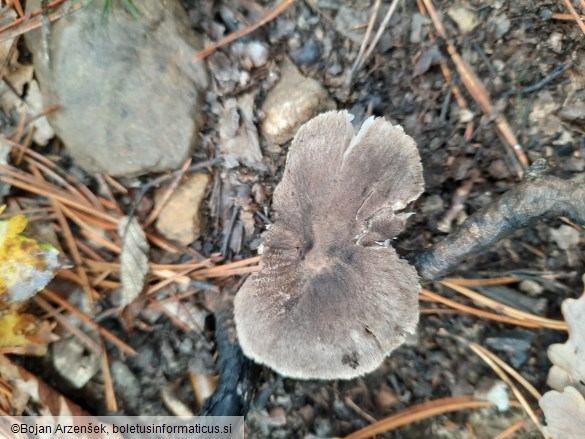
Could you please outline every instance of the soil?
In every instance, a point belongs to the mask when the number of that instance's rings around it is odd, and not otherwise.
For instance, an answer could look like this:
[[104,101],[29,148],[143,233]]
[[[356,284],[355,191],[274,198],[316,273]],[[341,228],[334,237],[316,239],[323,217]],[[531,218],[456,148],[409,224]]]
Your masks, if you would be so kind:
[[[355,76],[350,92],[344,87],[345,73],[351,69],[360,46],[334,27],[342,6],[369,15],[373,3],[366,0],[331,2],[313,1],[297,2],[274,20],[242,38],[242,42],[260,41],[269,48],[269,62],[258,69],[245,65],[225,46],[208,58],[213,84],[207,103],[206,119],[193,161],[214,158],[218,153],[219,120],[217,109],[228,99],[252,91],[259,106],[273,83],[280,62],[288,55],[306,76],[320,81],[339,106],[355,114],[357,126],[369,115],[382,116],[400,125],[418,142],[427,190],[412,206],[413,216],[394,246],[403,257],[410,258],[444,237],[445,231],[519,182],[514,157],[498,134],[493,115],[484,115],[464,88],[441,38],[431,41],[432,24],[423,24],[419,39],[412,36],[418,2],[400,2],[376,51]],[[258,367],[255,393],[247,419],[248,438],[294,438],[343,436],[408,407],[451,395],[472,394],[483,379],[497,379],[493,371],[466,347],[440,329],[490,348],[544,393],[547,389],[547,346],[565,340],[566,334],[544,329],[527,329],[482,319],[465,314],[424,312],[421,317],[418,333],[371,374],[349,381],[298,381],[279,377],[268,369]],[[436,0],[435,5],[458,50],[477,73],[498,112],[506,117],[530,161],[545,157],[553,174],[565,178],[581,175],[585,166],[584,118],[564,118],[575,83],[585,78],[585,38],[574,22],[552,18],[554,13],[563,12],[561,2],[544,0],[493,2],[474,0],[465,3],[477,19],[477,27],[465,34],[447,14],[453,2]],[[139,352],[138,357],[125,357],[113,346],[107,346],[111,361],[121,363],[119,375],[114,377],[120,414],[171,414],[160,394],[165,388],[196,413],[198,406],[190,386],[188,373],[214,374],[214,321],[209,313],[203,331],[186,333],[164,318],[155,319],[150,332],[125,330],[117,317],[105,315],[101,323]],[[553,231],[567,225],[560,218],[520,231],[483,254],[467,259],[451,277],[485,278],[510,275],[534,281],[543,288],[527,304],[531,312],[561,320],[560,302],[567,297],[578,297],[584,289],[580,279],[585,270],[583,233],[579,244],[567,249]],[[262,232],[272,216],[271,195],[283,172],[287,149],[261,140],[264,168],[213,168],[214,185],[223,187],[223,192],[214,191],[207,199],[207,228],[193,248],[205,256],[219,251],[233,261],[256,255]],[[450,438],[493,437],[525,415],[519,408],[500,413],[494,408],[439,415],[378,436],[394,438]],[[184,0],[194,28],[212,39],[236,29],[238,21],[255,22],[273,5],[241,0]],[[72,389],[53,369],[48,359],[25,359],[22,364],[91,413],[104,414],[103,384],[98,376],[80,390]],[[453,197],[460,188],[469,189],[459,213],[445,226],[445,216],[453,203]],[[463,303],[471,303],[436,282],[426,287]],[[502,292],[514,302],[527,295],[515,283]],[[461,112],[452,94],[453,86],[460,88],[470,110]],[[510,437],[541,437],[528,421],[525,428]],[[238,278],[214,283],[229,292],[237,291]],[[453,85],[446,82],[438,62],[443,59],[453,74]],[[542,84],[542,80],[565,64],[563,73]],[[234,210],[249,213],[230,223]],[[421,307],[428,310],[440,306],[421,301]],[[192,300],[206,303],[203,291]],[[255,113],[258,124],[263,116],[258,108]],[[382,2],[382,14],[390,2]]]

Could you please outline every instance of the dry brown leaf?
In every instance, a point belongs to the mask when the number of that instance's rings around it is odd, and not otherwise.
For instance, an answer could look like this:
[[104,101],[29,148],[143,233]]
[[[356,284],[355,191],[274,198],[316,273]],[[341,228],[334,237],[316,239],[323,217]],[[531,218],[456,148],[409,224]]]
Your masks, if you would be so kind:
[[547,424],[543,429],[544,433],[549,436],[556,439],[585,439],[585,398],[573,387],[566,387],[562,393],[557,391],[549,391],[540,399],[539,404],[545,414]]
[[19,312],[18,306],[14,305],[0,311],[0,352],[5,352],[43,356],[47,351],[47,347],[49,343],[58,339],[52,332],[52,328],[50,323],[46,321],[41,321],[34,315]]
[[[58,258],[58,251],[50,245],[40,243],[21,234],[28,224],[28,219],[23,215],[16,215],[5,221],[0,221],[0,309],[6,304],[22,302],[33,296],[50,282],[61,265]],[[0,207],[1,212],[4,207]]]
[[585,438],[585,298],[585,293],[578,299],[567,299],[563,301],[562,312],[568,325],[569,338],[565,343],[551,345],[548,350],[548,355],[553,365],[549,373],[547,382],[550,387],[557,389],[548,392],[540,399],[539,404],[545,415],[547,425],[543,427],[543,433],[557,439],[574,439]]
[[145,278],[149,268],[148,257],[147,255],[149,248],[144,231],[138,222],[135,217],[124,217],[120,219],[118,227],[118,232],[122,240],[122,251],[120,257],[120,275],[122,287],[121,301],[120,305],[125,306],[131,303],[141,292],[144,286]]
[[[19,49],[11,49],[15,42],[15,38],[8,38],[0,43],[0,61],[7,64],[4,74],[5,83],[0,83],[0,108],[16,122],[24,112],[29,119],[38,115],[43,111],[43,104],[38,83],[33,77],[34,71],[32,64],[25,65],[18,62],[19,56]],[[31,124],[35,129],[33,140],[40,145],[46,145],[50,139],[54,137],[54,132],[44,115],[35,120]],[[18,17],[11,6],[5,6],[0,9],[0,23],[5,24]]]
[[549,375],[548,384],[556,390],[562,391],[565,385],[571,385],[585,395],[585,294],[578,299],[567,299],[563,301],[562,307],[562,311],[568,326],[569,338],[564,344],[555,344],[550,346],[548,350],[548,356],[552,363],[558,368],[562,369],[568,376],[568,382],[563,384],[558,384],[559,379],[555,378],[560,373],[554,366]]
[[254,120],[254,94],[246,94],[237,99],[229,99],[225,102],[220,121],[220,149],[222,154],[232,166],[236,166],[238,162],[255,169],[263,170],[266,166],[262,164],[262,153],[260,147],[257,129]]
[[13,362],[4,355],[0,355],[0,378],[4,381],[10,383],[12,390],[11,397],[9,401],[10,407],[0,407],[5,410],[17,414],[21,414],[26,406],[30,403],[34,404],[41,415],[65,416],[69,415],[80,416],[88,416],[88,414],[79,407],[70,401],[32,374]]

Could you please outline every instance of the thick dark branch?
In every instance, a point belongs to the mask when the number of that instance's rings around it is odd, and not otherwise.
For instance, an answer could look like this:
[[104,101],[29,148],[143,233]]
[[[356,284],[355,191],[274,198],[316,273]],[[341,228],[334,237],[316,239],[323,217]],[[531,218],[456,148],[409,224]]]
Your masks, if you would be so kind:
[[542,161],[534,164],[528,172],[526,179],[516,187],[507,192],[494,202],[477,211],[455,231],[433,247],[416,258],[414,263],[423,281],[429,281],[443,277],[450,272],[466,258],[479,254],[515,231],[533,224],[540,220],[564,216],[575,222],[585,225],[585,183],[572,180],[563,180],[555,177],[543,175],[545,167]]

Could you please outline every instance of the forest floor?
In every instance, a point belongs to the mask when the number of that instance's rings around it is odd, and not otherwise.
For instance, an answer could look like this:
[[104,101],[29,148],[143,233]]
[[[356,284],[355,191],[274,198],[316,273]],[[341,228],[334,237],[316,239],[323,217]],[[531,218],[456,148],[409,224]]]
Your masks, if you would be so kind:
[[[381,116],[401,126],[418,144],[424,171],[425,191],[414,204],[406,229],[393,243],[399,254],[408,259],[440,240],[470,215],[519,183],[523,165],[544,157],[552,175],[568,179],[585,176],[585,109],[581,92],[585,83],[585,36],[560,0],[462,1],[433,1],[448,38],[442,38],[421,2],[399,2],[371,56],[356,70],[349,88],[346,81],[357,57],[375,1],[364,0],[298,0],[272,20],[234,43],[221,47],[206,58],[212,83],[203,110],[205,118],[192,163],[214,159],[221,155],[223,113],[235,98],[245,119],[242,96],[253,96],[251,119],[258,127],[263,119],[262,105],[288,57],[305,76],[318,82],[338,107],[354,114],[356,127],[370,115]],[[203,217],[201,237],[187,249],[163,239],[150,260],[175,274],[166,285],[152,278],[148,287],[157,286],[171,302],[181,295],[182,306],[162,309],[145,300],[133,311],[121,315],[109,293],[117,287],[116,256],[110,247],[95,251],[103,260],[100,272],[84,264],[93,281],[102,273],[104,284],[93,283],[95,290],[105,292],[95,321],[138,354],[130,355],[116,343],[104,342],[112,375],[105,378],[99,366],[82,388],[73,387],[56,365],[55,357],[76,358],[73,353],[52,348],[42,357],[11,355],[12,359],[92,415],[112,413],[113,397],[117,414],[177,414],[184,408],[196,413],[201,404],[196,383],[213,384],[215,352],[212,295],[229,301],[249,271],[254,271],[261,237],[272,217],[271,196],[282,175],[288,146],[271,143],[260,131],[261,160],[248,166],[209,165],[205,169],[212,179],[202,205]],[[423,293],[418,332],[369,375],[347,381],[302,381],[282,378],[267,368],[260,368],[246,424],[248,438],[342,437],[415,405],[454,396],[479,394],[499,380],[494,370],[457,337],[490,349],[544,394],[550,362],[546,355],[549,345],[566,341],[566,332],[543,327],[528,327],[500,322],[449,307]],[[542,317],[562,321],[561,301],[582,295],[585,240],[580,227],[557,218],[520,231],[486,251],[463,262],[449,278],[479,279],[472,289],[503,304]],[[493,438],[514,424],[519,430],[506,437],[519,438],[542,437],[521,407],[515,404],[505,412],[493,407],[456,410],[404,425],[375,437],[402,438]],[[248,0],[182,0],[195,30],[206,36],[207,44],[263,17],[275,4]],[[114,188],[113,199],[127,214],[139,189],[155,178],[154,174],[135,179],[99,179],[80,170],[60,146],[38,147],[31,146],[97,194],[104,181]],[[20,185],[4,193],[9,208],[3,217],[38,206],[45,208],[35,221],[52,223],[61,242],[68,243],[65,231],[44,198]],[[489,115],[475,100],[480,92],[463,81],[447,43],[458,52],[486,90],[493,108]],[[81,308],[80,270],[72,276],[58,277],[49,288]],[[424,287],[442,297],[480,309],[488,309],[439,282]],[[257,68],[243,52],[257,42],[267,49],[268,59]],[[67,216],[84,257],[91,254],[88,236]],[[142,224],[152,208],[151,190],[135,211]],[[169,265],[204,261],[203,269],[186,273]],[[521,153],[502,130],[503,120],[522,147]],[[391,2],[382,1],[375,31]],[[31,174],[27,162],[13,162],[13,166]],[[49,300],[64,315],[63,304]],[[537,400],[528,399],[538,414]],[[104,236],[114,232],[104,225]],[[58,334],[70,337],[66,328]],[[106,391],[113,386],[114,397]]]

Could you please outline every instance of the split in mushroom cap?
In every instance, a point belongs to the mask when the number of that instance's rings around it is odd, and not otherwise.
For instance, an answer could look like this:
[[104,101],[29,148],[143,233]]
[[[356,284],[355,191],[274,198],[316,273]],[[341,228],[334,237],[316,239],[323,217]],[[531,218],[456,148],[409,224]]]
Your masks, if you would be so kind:
[[424,186],[419,154],[415,143],[401,128],[381,119],[368,118],[356,135],[351,124],[352,116],[346,112],[328,112],[314,118],[299,129],[289,150],[284,176],[274,193],[273,201],[278,217],[266,235],[259,272],[251,274],[235,297],[235,320],[240,343],[245,355],[285,376],[302,379],[347,379],[373,371],[391,351],[403,343],[406,333],[414,333],[418,319],[418,276],[414,268],[398,256],[393,248],[375,243],[394,237],[402,231],[408,214],[398,212],[421,194]]

